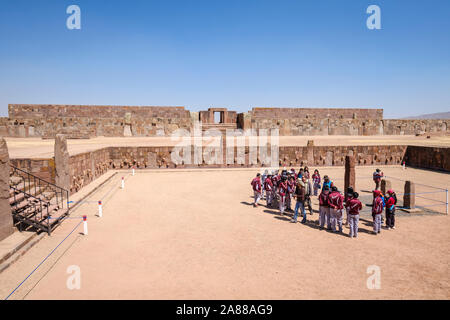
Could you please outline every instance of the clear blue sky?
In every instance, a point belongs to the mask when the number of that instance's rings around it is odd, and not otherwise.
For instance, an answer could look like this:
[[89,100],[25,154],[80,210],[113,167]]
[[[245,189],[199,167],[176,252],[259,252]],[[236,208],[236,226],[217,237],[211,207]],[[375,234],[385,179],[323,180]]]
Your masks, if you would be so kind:
[[[271,0],[144,0],[140,1],[110,0],[0,0],[0,115],[6,116],[8,103],[143,105],[181,105],[193,110],[202,110],[212,106],[245,111],[257,106],[288,107],[380,107],[385,109],[385,119],[426,113],[450,111],[450,0],[417,1],[311,0]],[[67,30],[66,25],[66,8],[73,3],[81,6],[82,30]],[[381,7],[381,30],[369,30],[366,26],[366,9],[372,3]]]

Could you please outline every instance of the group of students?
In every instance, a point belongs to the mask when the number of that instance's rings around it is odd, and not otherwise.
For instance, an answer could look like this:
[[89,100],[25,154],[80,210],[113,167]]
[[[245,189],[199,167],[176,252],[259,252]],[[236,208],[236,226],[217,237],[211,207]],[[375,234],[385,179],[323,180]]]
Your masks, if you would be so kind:
[[[308,166],[296,172],[293,168],[289,171],[285,169],[280,173],[278,169],[270,174],[267,169],[261,176],[260,172],[251,182],[254,194],[254,201],[253,206],[257,207],[260,200],[265,198],[267,202],[267,207],[271,207],[277,203],[281,216],[287,211],[295,212],[291,221],[296,224],[299,210],[303,218],[301,223],[307,223],[306,207],[313,215],[311,203],[311,195],[318,196],[319,204],[319,226],[322,230],[326,225],[328,230],[335,232],[343,232],[343,209],[346,213],[345,225],[349,225],[350,231],[350,237],[357,237],[358,231],[359,216],[363,206],[358,198],[359,194],[350,187],[346,190],[345,196],[341,194],[329,177],[325,175],[322,183],[320,174],[317,168],[310,177]],[[397,202],[397,198],[393,190],[388,190],[385,197],[380,191],[378,178],[383,176],[377,168],[374,180],[376,186],[373,192],[372,214],[373,220],[373,233],[377,234],[381,232],[382,213],[386,207],[386,228],[395,230],[395,206]],[[292,199],[296,199],[295,209],[292,210]]]

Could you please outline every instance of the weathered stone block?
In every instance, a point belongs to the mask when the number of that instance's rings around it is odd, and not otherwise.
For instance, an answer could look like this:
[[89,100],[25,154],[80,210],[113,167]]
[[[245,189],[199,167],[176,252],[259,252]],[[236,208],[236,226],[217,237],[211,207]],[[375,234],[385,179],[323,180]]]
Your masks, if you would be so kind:
[[56,185],[66,190],[70,190],[70,184],[69,158],[69,154],[67,148],[67,141],[65,136],[61,134],[57,134],[56,137],[54,147],[55,171],[55,179]]
[[405,184],[404,189],[403,206],[408,209],[414,209],[415,207],[415,185],[414,183],[410,181],[406,181]]
[[9,184],[10,174],[9,155],[7,146],[6,141],[2,138],[0,138],[0,241],[12,234],[14,230],[13,225],[13,220],[10,203],[9,202]]

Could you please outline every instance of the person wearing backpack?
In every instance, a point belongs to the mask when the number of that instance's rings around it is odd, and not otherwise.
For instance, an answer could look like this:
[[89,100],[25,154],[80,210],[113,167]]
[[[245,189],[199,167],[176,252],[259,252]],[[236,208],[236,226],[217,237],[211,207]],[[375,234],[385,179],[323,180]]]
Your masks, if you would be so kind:
[[391,189],[387,191],[387,195],[388,195],[386,202],[386,225],[387,229],[395,229],[395,207],[397,202],[397,198],[395,192]]
[[296,184],[295,191],[295,196],[297,200],[294,212],[294,216],[291,222],[296,223],[297,221],[298,214],[298,210],[301,209],[301,214],[303,214],[303,216],[302,223],[306,223],[306,215],[304,203],[305,199],[305,185],[303,181],[299,179],[298,179]]

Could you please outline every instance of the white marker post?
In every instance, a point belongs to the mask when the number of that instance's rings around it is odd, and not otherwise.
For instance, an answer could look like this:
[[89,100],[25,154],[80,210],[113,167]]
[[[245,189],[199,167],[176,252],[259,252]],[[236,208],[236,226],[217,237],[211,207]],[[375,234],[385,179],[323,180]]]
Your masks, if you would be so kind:
[[135,174],[135,168],[133,165],[132,172],[132,176],[136,175]]
[[88,230],[87,221],[87,217],[85,214],[83,217],[83,224],[84,230],[83,234],[86,235],[88,235]]
[[124,189],[124,177],[122,177],[121,184],[121,189]]
[[102,201],[98,201],[98,216],[101,217],[102,217]]

